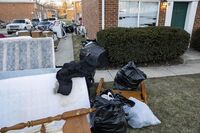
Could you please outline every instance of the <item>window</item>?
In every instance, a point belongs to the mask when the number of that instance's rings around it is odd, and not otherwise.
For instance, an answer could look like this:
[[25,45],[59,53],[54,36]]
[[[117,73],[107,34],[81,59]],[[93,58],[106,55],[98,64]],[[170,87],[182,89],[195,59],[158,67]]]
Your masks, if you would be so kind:
[[152,26],[156,26],[158,12],[159,10],[159,2],[147,1],[138,1],[124,0],[120,0],[119,5],[119,15],[118,26],[121,27],[143,27]]
[[157,17],[158,9],[158,2],[140,2],[140,6],[139,21],[139,27],[152,26],[156,26]]
[[25,20],[14,20],[13,23],[25,23]]

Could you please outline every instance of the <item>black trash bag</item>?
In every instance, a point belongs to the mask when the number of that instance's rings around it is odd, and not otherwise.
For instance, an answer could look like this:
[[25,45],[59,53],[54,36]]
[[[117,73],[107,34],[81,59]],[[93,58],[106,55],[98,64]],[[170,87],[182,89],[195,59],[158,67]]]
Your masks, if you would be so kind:
[[147,78],[146,74],[142,71],[138,69],[135,65],[133,61],[130,61],[130,62],[118,71],[115,77],[114,82],[113,88],[115,89],[124,90],[137,90],[139,88],[139,84],[144,80]]
[[135,102],[130,100],[119,94],[115,94],[114,97],[120,100],[120,102],[124,105],[128,105],[129,107],[133,107],[135,104]]
[[87,60],[82,60],[84,61],[76,62],[73,61],[69,63],[65,63],[62,68],[62,69],[59,70],[56,75],[57,81],[58,79],[59,87],[57,93],[59,93],[65,95],[69,95],[71,91],[72,87],[72,78],[77,77],[85,77],[87,85],[88,89],[89,88],[93,85],[94,81],[95,69],[97,69],[89,64],[88,64]]
[[82,47],[80,51],[80,60],[82,60],[86,58],[88,58],[89,63],[92,65],[93,65],[97,67],[106,67],[108,65],[108,61],[107,54],[105,49],[99,46],[95,40],[90,40],[82,42]]
[[[97,109],[96,110],[94,113],[91,113],[91,121],[93,128],[94,133],[125,133],[127,128],[127,123],[124,110],[123,109],[123,105],[127,104],[131,106],[131,107],[135,105],[135,103],[118,94],[112,94],[114,93],[110,90],[105,90],[98,96],[96,96],[95,101],[94,99],[92,107]],[[104,94],[108,94],[110,92],[114,97],[114,99],[112,100],[108,100],[102,97],[100,97]]]
[[121,102],[118,100],[112,100],[110,101],[101,97],[102,96],[97,96],[94,102],[94,106],[92,107],[96,108],[96,110],[93,114],[92,119],[93,120],[92,122],[94,133],[124,133],[126,132],[127,124],[125,116],[125,112],[123,110]]
[[136,103],[132,101],[123,96],[118,93],[112,93],[114,92],[110,89],[107,89],[103,90],[100,94],[101,98],[103,96],[101,95],[106,95],[110,98],[108,99],[113,99],[113,97],[116,101],[116,99],[120,101],[122,104],[123,105],[127,105],[131,107],[133,107],[135,104]]

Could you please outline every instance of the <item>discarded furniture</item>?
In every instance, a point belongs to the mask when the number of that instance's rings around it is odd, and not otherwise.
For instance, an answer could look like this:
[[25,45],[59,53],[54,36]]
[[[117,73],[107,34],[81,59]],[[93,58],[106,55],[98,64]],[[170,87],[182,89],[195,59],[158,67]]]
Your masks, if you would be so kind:
[[0,71],[9,71],[20,70],[29,69],[48,68],[55,68],[55,59],[54,46],[53,39],[48,37],[44,38],[40,38],[22,37],[14,37],[10,38],[6,38],[0,39]]
[[43,37],[53,37],[53,32],[51,31],[43,31],[42,34]]
[[[145,103],[147,103],[147,93],[146,88],[143,81],[142,83],[141,81],[139,88],[139,90],[137,91],[133,91],[117,90],[111,90],[115,93],[118,93],[122,95],[127,98],[132,97],[133,97]],[[98,85],[96,92],[97,95],[100,94],[100,93],[104,88],[105,90],[104,85],[104,80],[105,79],[101,78]]]
[[[17,123],[24,122],[31,120],[35,120],[52,116],[68,111],[74,110],[82,108],[90,108],[90,104],[86,82],[84,77],[80,78],[73,78],[72,90],[70,94],[66,96],[56,93],[58,87],[58,83],[56,77],[56,73],[54,72],[58,69],[49,69],[42,73],[45,69],[36,69],[20,71],[13,71],[13,75],[8,76],[7,73],[11,74],[11,72],[0,72],[0,87],[1,85],[0,94],[0,105],[1,109],[0,114],[0,128],[13,125]],[[26,128],[17,133],[25,132],[27,133],[29,130],[29,133],[34,130],[38,130],[39,127],[35,126],[30,128]],[[49,128],[57,127],[62,125],[62,123],[60,124],[53,123]]]
[[60,40],[60,38],[58,38],[56,34],[55,34],[51,31],[41,31],[37,30],[33,31],[29,31],[25,30],[27,31],[19,31],[18,30],[17,35],[21,37],[22,36],[29,36],[33,38],[37,38],[50,37],[54,40],[54,49],[56,50],[58,46],[58,44]]
[[30,121],[29,121],[25,123],[20,123],[10,127],[4,127],[0,129],[0,132],[3,133],[14,130],[18,130],[23,129],[27,127],[38,126],[36,125],[41,125],[40,132],[42,133],[46,133],[46,129],[45,124],[55,121],[57,121],[64,120],[65,122],[62,129],[63,133],[89,133],[91,132],[90,129],[89,123],[88,123],[86,115],[89,113],[93,112],[96,109],[87,109],[83,108],[81,109],[75,110],[66,112],[62,114],[57,115],[53,117],[49,117],[41,119]]
[[17,32],[18,36],[30,36],[34,38],[47,37],[52,37],[53,39],[53,32],[51,31],[47,31],[33,30],[35,31],[21,30],[23,31],[19,31]]
[[38,38],[43,36],[42,31],[33,31],[32,30],[31,35],[33,38]]
[[19,31],[17,32],[18,36],[31,36],[31,32],[26,30],[21,30],[23,31]]

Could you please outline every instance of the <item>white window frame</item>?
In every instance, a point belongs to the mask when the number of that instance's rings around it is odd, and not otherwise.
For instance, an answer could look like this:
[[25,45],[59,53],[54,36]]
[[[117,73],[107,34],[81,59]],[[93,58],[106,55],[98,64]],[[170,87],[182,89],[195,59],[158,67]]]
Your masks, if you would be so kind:
[[[140,2],[138,4],[138,8],[137,23],[137,27],[141,27],[139,25],[140,20],[139,22],[140,16],[140,8],[141,2],[157,2],[158,3],[157,16],[156,21],[156,25],[157,27],[159,23],[159,19],[160,5],[160,0],[119,0],[118,4],[118,8],[120,5],[119,6],[120,2],[120,1],[127,2],[133,1],[134,2]],[[119,8],[118,9],[118,27],[119,25]]]

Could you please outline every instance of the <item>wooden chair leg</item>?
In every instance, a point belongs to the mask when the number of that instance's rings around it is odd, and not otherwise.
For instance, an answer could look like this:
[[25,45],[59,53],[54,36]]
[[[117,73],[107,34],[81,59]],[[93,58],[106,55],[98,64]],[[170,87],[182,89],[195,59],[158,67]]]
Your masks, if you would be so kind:
[[46,129],[44,124],[42,124],[40,131],[42,133],[46,133]]
[[99,82],[98,86],[96,90],[96,95],[99,95],[104,88],[104,78],[101,78]]
[[145,103],[147,103],[147,93],[146,88],[144,82],[141,82],[141,87],[140,85],[141,89],[142,97]]
[[88,123],[86,115],[96,110],[94,109],[89,109],[81,108],[83,109],[74,110],[63,113],[53,117],[49,117],[37,120],[25,122],[26,123],[20,123],[10,127],[4,127],[0,129],[0,133],[5,133],[12,130],[19,130],[28,127],[30,127],[38,125],[42,125],[40,130],[41,132],[42,133],[46,133],[45,123],[49,123],[53,121],[57,121],[64,120],[66,121],[64,126],[63,129],[64,133],[90,133],[90,127]]
[[88,124],[87,118],[86,115],[80,115],[82,116],[74,117],[67,119],[63,127],[63,133],[91,133],[90,128]]

